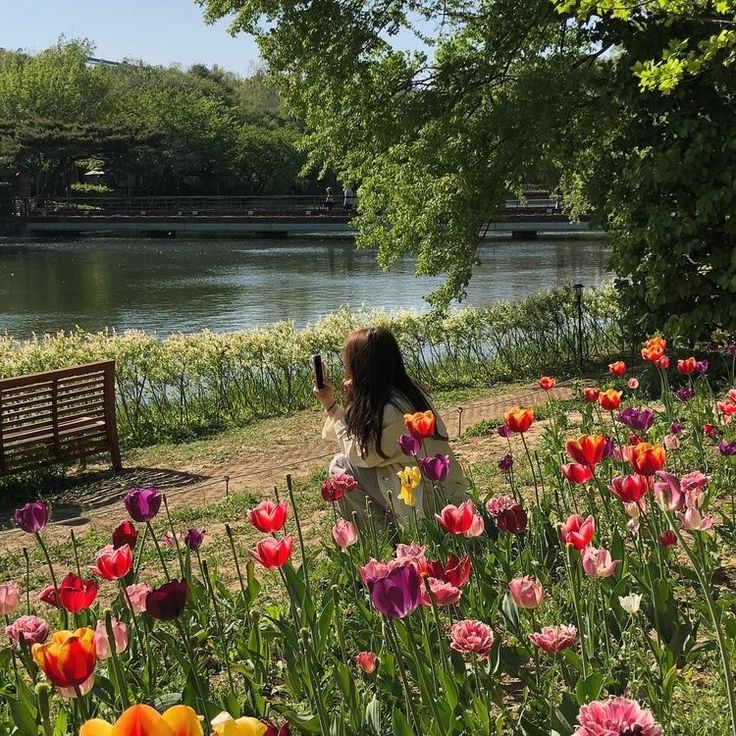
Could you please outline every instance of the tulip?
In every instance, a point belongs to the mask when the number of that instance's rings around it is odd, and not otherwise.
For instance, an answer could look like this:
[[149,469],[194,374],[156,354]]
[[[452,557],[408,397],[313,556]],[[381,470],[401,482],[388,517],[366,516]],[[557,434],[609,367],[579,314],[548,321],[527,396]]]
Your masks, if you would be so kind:
[[661,726],[656,722],[652,713],[644,709],[635,701],[619,697],[610,697],[606,700],[595,701],[582,706],[577,717],[579,725],[572,736],[662,736],[663,732]]
[[682,476],[680,482],[681,490],[685,492],[686,494],[695,491],[702,491],[708,484],[710,480],[710,476],[703,474],[700,470],[696,470]]
[[98,552],[95,564],[92,568],[102,579],[109,581],[117,580],[128,574],[132,567],[133,557],[131,548],[127,545],[117,548],[117,550],[111,543]]
[[[439,607],[456,604],[460,599],[462,594],[462,590],[448,582],[432,577],[426,577],[427,584],[421,586],[420,596],[422,605],[429,608],[433,604]],[[428,584],[430,589],[428,592],[426,586]]]
[[462,534],[467,538],[475,538],[483,534],[485,527],[485,523],[483,517],[479,514],[475,512],[470,528]]
[[672,451],[680,449],[680,439],[675,435],[668,434],[663,437],[663,445],[667,451]]
[[514,503],[511,507],[503,509],[496,515],[496,524],[501,532],[519,535],[526,530],[528,522],[527,514],[520,504]]
[[38,533],[46,526],[48,519],[48,507],[44,502],[40,501],[26,503],[23,507],[16,509],[14,515],[15,521],[19,528],[28,533]]
[[437,454],[431,457],[425,457],[420,460],[420,469],[425,478],[432,482],[443,482],[448,476],[450,464],[450,459],[448,455]]
[[571,483],[575,485],[585,483],[591,479],[593,474],[591,466],[572,463],[561,465],[561,471],[565,478]]
[[648,478],[644,476],[633,474],[634,475],[618,476],[613,478],[610,487],[611,492],[624,503],[637,503],[648,490],[649,486]]
[[55,632],[47,644],[37,643],[32,646],[32,656],[37,665],[41,668],[52,683],[60,688],[81,686],[92,675],[97,659],[94,637],[94,631],[90,628],[80,628],[73,632],[64,630]]
[[722,436],[722,431],[710,423],[705,423],[703,426],[703,431],[705,435],[714,440],[721,436]]
[[368,587],[372,603],[376,609],[384,615],[391,618],[403,618],[412,613],[420,604],[420,578],[413,565],[405,564],[388,571],[384,577],[368,579]]
[[512,468],[513,464],[513,459],[511,455],[507,453],[498,461],[498,468],[503,472],[507,472]]
[[578,514],[572,514],[561,527],[560,531],[563,544],[570,545],[579,551],[582,550],[589,545],[595,532],[595,519],[590,515],[584,519]]
[[651,428],[654,418],[654,413],[649,409],[639,410],[633,407],[628,407],[620,412],[618,418],[621,423],[627,426],[631,429],[643,432],[647,431]]
[[469,530],[473,523],[475,511],[472,501],[464,501],[459,507],[452,504],[445,505],[440,514],[435,515],[438,522],[448,533],[455,534],[463,534]]
[[626,371],[626,366],[625,362],[619,360],[608,365],[608,369],[611,374],[615,376],[620,377],[624,375]]
[[512,579],[508,584],[509,591],[514,602],[519,608],[533,610],[539,607],[543,601],[545,596],[543,588],[539,582],[528,576]]
[[708,372],[709,364],[708,360],[704,359],[696,362],[696,372],[700,374],[705,374]]
[[190,528],[186,533],[184,537],[184,545],[189,549],[193,551],[198,551],[203,543],[206,532],[203,530],[199,530],[195,528]]
[[347,473],[331,475],[321,486],[321,494],[324,500],[333,503],[343,498],[345,494],[357,488],[358,484],[354,477]]
[[630,448],[629,455],[629,460],[635,472],[641,475],[650,476],[662,469],[666,460],[666,455],[664,447],[644,442]]
[[555,378],[547,376],[542,376],[539,380],[539,385],[542,390],[549,391],[555,387],[557,382]]
[[258,531],[265,533],[274,533],[281,530],[284,526],[286,522],[288,513],[288,503],[284,501],[277,503],[270,501],[263,501],[254,508],[247,511],[247,519]]
[[[203,736],[203,731],[199,717],[191,707],[183,705],[176,705],[159,714],[155,709],[147,705],[137,704],[126,709],[113,725],[99,718],[90,720],[83,724],[79,732],[79,736]],[[263,731],[255,733],[261,736]]]
[[585,465],[595,466],[603,459],[606,443],[606,438],[601,435],[584,435],[576,440],[567,440],[566,445],[566,450],[572,459],[577,463]]
[[584,571],[587,576],[593,579],[600,579],[609,577],[614,574],[617,567],[620,561],[612,559],[610,552],[602,547],[597,549],[591,546],[587,546],[582,553],[582,566]]
[[126,604],[131,609],[133,613],[143,613],[146,609],[146,599],[148,595],[152,590],[150,586],[144,583],[128,585],[125,589],[126,594],[125,599]]
[[138,533],[134,525],[130,521],[125,520],[116,527],[112,534],[112,546],[116,549],[120,548],[126,545],[132,550],[134,549],[138,538]]
[[376,670],[378,659],[375,653],[368,651],[361,651],[355,657],[357,665],[364,673],[371,674]]
[[691,375],[697,371],[697,363],[696,358],[692,356],[686,359],[677,361],[677,371],[682,375]]
[[261,722],[266,726],[266,730],[262,736],[292,736],[290,725],[286,723],[280,727],[277,726],[265,719],[261,719]]
[[426,545],[421,545],[416,542],[407,544],[398,543],[396,547],[396,559],[388,564],[393,564],[397,563],[402,564],[405,562],[412,564],[418,572],[424,572],[427,564],[426,555]]
[[252,717],[242,717],[234,719],[227,712],[222,712],[211,720],[212,732],[214,736],[264,736],[267,732],[268,726],[259,719]]
[[657,475],[661,480],[657,482],[653,483],[654,496],[658,504],[663,510],[672,511],[677,509],[682,505],[684,498],[679,481],[674,475],[658,470]]
[[521,433],[528,431],[534,419],[534,413],[532,409],[528,409],[517,407],[513,407],[504,413],[504,423],[512,432]]
[[583,390],[583,397],[585,401],[589,403],[593,403],[597,402],[600,394],[600,389],[596,388],[584,387]]
[[678,399],[683,402],[686,402],[690,400],[694,397],[695,393],[693,388],[689,386],[684,386],[679,388],[674,392]]
[[453,624],[450,631],[450,648],[463,654],[476,654],[481,659],[486,659],[494,643],[494,633],[490,626],[477,620],[470,620],[466,619]]
[[415,437],[420,438],[427,438],[435,435],[436,423],[436,419],[434,413],[430,410],[423,412],[417,412],[413,414],[405,414],[404,419],[405,425],[408,432]]
[[511,497],[503,495],[504,496],[495,496],[490,498],[486,503],[486,510],[490,516],[496,518],[503,510],[510,509],[516,505],[519,505],[517,501]]
[[166,621],[173,620],[179,617],[185,609],[189,591],[189,583],[185,580],[179,581],[174,579],[150,591],[146,597],[146,613],[154,619]]
[[59,695],[64,698],[71,699],[86,695],[91,692],[95,682],[95,673],[93,672],[86,681],[77,687],[59,687],[58,690]]
[[387,563],[370,558],[366,564],[358,567],[359,574],[364,585],[368,586],[371,580],[385,577],[389,572],[397,567],[405,564],[409,564],[408,560],[406,561],[394,561]]
[[25,615],[18,618],[6,628],[6,632],[13,645],[19,645],[21,634],[26,645],[31,646],[37,643],[41,643],[45,642],[49,634],[49,625],[44,619],[33,615]]
[[288,561],[292,553],[293,537],[288,535],[279,540],[273,537],[265,537],[257,543],[254,549],[250,551],[251,556],[264,567],[268,569],[280,568]]
[[472,569],[472,565],[470,559],[467,555],[459,559],[455,554],[451,554],[444,566],[440,561],[432,560],[426,562],[426,571],[429,576],[449,583],[458,588],[462,588],[468,582]]
[[603,409],[607,411],[614,411],[620,406],[621,396],[621,392],[611,389],[601,392],[598,398],[598,402]]
[[736,455],[736,441],[729,442],[721,441],[718,446],[719,451],[721,455],[726,456],[732,456]]
[[634,390],[638,389],[640,384],[639,380],[637,378],[633,377],[627,381],[627,385],[629,389]]
[[162,501],[162,496],[154,487],[147,487],[145,488],[134,488],[128,491],[124,498],[124,504],[128,512],[132,519],[138,522],[145,522],[154,518],[159,511]]
[[512,433],[512,431],[507,425],[503,424],[496,428],[497,436],[504,438],[508,438]]
[[355,526],[351,522],[344,519],[339,519],[332,528],[332,536],[336,546],[343,550],[356,543],[358,536]]
[[634,615],[639,611],[642,598],[642,594],[631,594],[625,597],[619,596],[618,600],[623,610],[630,615]]
[[75,613],[90,607],[96,599],[99,587],[97,581],[93,578],[84,580],[73,573],[69,573],[61,582],[58,591],[58,599],[61,606],[68,612]]
[[536,646],[548,654],[556,654],[575,645],[577,641],[577,629],[573,626],[562,625],[557,627],[551,626],[544,627],[541,631],[529,635],[529,640]]
[[415,506],[415,496],[414,491],[421,483],[421,472],[419,468],[415,466],[413,467],[405,467],[396,474],[400,478],[401,488],[399,498],[408,506]]
[[682,432],[683,426],[680,422],[672,422],[670,425],[669,430],[671,434],[676,435]]
[[653,337],[646,341],[643,348],[641,350],[641,356],[645,361],[654,362],[658,361],[663,356],[666,349],[667,342],[664,338],[658,337]]
[[683,528],[689,531],[699,531],[704,532],[709,531],[713,528],[714,520],[711,514],[703,515],[698,508],[689,507],[683,512],[678,512],[678,517]]
[[38,595],[38,600],[50,606],[58,609],[62,607],[59,598],[58,591],[52,584],[48,584]]
[[421,442],[419,438],[411,434],[403,434],[399,437],[398,442],[399,446],[403,454],[409,456],[415,456],[421,451]]
[[[104,620],[99,620],[94,633],[94,642],[98,659],[104,660],[109,659],[112,655],[110,644]],[[121,653],[128,647],[128,640],[127,629],[124,623],[117,621],[114,617],[111,620],[116,653]]]
[[162,535],[160,542],[171,549],[177,548],[178,538],[172,531],[168,530]]
[[670,360],[668,356],[663,355],[655,361],[655,365],[664,370],[668,369],[670,364]]
[[671,529],[667,529],[659,535],[659,542],[662,547],[666,548],[671,547],[677,545],[678,541],[676,534]]
[[20,588],[18,583],[16,581],[0,584],[0,615],[7,616],[14,612],[20,601]]

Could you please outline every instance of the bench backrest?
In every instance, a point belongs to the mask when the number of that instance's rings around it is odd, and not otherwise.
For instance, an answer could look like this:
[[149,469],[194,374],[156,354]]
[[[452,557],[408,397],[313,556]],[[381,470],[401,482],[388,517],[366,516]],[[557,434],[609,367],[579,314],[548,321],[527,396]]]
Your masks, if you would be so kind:
[[0,380],[0,475],[18,472],[45,464],[86,457],[94,453],[110,451],[115,465],[119,465],[115,419],[115,361],[104,361],[85,365]]

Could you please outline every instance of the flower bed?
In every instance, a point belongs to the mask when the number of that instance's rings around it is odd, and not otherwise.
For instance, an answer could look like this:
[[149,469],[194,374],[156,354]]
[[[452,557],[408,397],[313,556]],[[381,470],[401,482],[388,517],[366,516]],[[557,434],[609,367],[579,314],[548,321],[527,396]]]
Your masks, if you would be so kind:
[[[457,507],[439,503],[427,519],[416,515],[392,540],[368,518],[364,528],[335,516],[331,544],[317,550],[305,541],[296,497],[265,499],[248,513],[248,521],[261,536],[244,559],[228,526],[221,539],[173,524],[163,496],[154,489],[132,489],[126,496],[120,524],[94,559],[78,559],[71,572],[60,567],[45,539],[46,506],[33,501],[16,512],[17,526],[34,537],[46,561],[48,587],[31,597],[27,579],[0,584],[0,611],[9,621],[2,652],[0,726],[25,735],[61,736],[81,729],[82,736],[216,733],[223,736],[300,733],[345,734],[523,734],[527,736],[693,736],[706,726],[687,717],[695,709],[713,734],[734,734],[733,638],[735,630],[728,562],[733,557],[736,390],[714,396],[704,363],[687,359],[668,367],[663,339],[646,343],[642,355],[662,382],[662,403],[643,406],[636,379],[621,362],[613,363],[607,387],[585,389],[570,416],[559,407],[540,432],[532,410],[511,406],[499,431],[509,451],[497,461],[506,489],[473,488],[471,500]],[[393,503],[412,505],[417,484],[442,488],[443,457],[424,458],[421,437],[431,429],[426,415],[409,418],[401,446],[419,470],[402,474],[402,493]],[[314,489],[330,508],[353,489],[352,479],[341,475]],[[213,546],[225,547],[235,585],[225,586],[222,571],[207,563]],[[686,687],[694,670],[708,686],[695,699]],[[144,550],[153,550],[158,564],[140,568]],[[170,528],[158,536],[151,521],[164,519]],[[555,381],[545,376],[539,384],[550,389]],[[272,582],[269,596],[260,586]]]

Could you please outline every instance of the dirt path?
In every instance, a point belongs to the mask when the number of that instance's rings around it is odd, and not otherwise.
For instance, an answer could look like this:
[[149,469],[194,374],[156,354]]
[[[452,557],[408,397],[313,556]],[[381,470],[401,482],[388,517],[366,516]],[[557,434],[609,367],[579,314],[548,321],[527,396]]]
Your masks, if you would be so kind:
[[[325,467],[335,450],[333,443],[320,439],[323,414],[309,410],[286,420],[282,418],[260,422],[253,430],[228,432],[218,437],[172,448],[153,448],[132,452],[125,459],[126,469],[120,473],[107,470],[89,472],[79,477],[53,504],[54,523],[49,526],[49,533],[60,538],[68,536],[68,527],[73,527],[78,536],[91,528],[101,531],[107,530],[120,519],[120,500],[129,488],[135,486],[153,486],[165,491],[171,510],[222,501],[227,495],[247,491],[260,493],[282,484],[287,473],[302,478]],[[533,385],[456,407],[444,406],[439,409],[459,458],[465,463],[494,458],[504,451],[505,442],[495,435],[480,437],[463,436],[463,432],[481,420],[501,419],[505,411],[513,405],[537,406],[547,401],[549,396],[561,399],[572,397],[572,389],[562,385],[547,394]],[[17,533],[10,529],[0,535],[0,547],[13,547]]]

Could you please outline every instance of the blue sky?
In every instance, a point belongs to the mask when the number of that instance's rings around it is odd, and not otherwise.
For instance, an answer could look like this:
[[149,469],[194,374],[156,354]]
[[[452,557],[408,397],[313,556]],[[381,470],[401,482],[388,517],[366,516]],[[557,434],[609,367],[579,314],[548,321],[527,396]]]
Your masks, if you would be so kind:
[[203,22],[201,8],[190,0],[0,0],[0,47],[38,51],[54,44],[62,34],[69,38],[88,38],[96,44],[98,57],[119,61],[126,57],[164,65],[179,63],[185,67],[198,62],[218,65],[238,73],[248,73],[258,62],[258,50],[252,38],[243,35],[233,38],[227,32],[227,23],[222,21],[210,27]]

